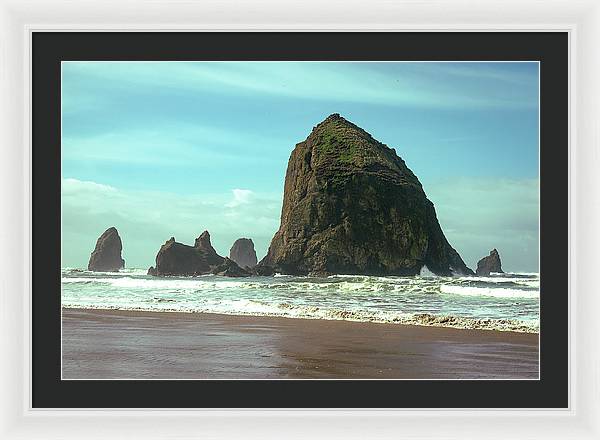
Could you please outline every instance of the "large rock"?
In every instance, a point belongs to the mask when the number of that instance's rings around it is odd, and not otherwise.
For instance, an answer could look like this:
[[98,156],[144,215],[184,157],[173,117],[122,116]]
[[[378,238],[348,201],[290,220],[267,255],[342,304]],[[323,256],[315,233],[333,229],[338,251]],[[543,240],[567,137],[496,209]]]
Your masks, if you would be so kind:
[[195,240],[194,247],[177,242],[172,236],[160,249],[156,257],[156,267],[149,267],[148,274],[155,276],[193,276],[214,273],[226,276],[249,276],[250,274],[237,266],[234,262],[221,256],[219,256],[211,244],[209,231],[205,231]]
[[94,250],[91,254],[88,265],[88,271],[118,271],[124,267],[125,263],[121,256],[122,248],[122,242],[117,230],[115,227],[109,227],[98,239]]
[[253,268],[257,263],[257,258],[256,253],[252,239],[244,238],[238,238],[234,243],[230,250],[229,258],[237,263],[240,267],[244,267]]
[[501,260],[498,251],[495,249],[493,249],[488,256],[481,259],[477,264],[476,274],[482,276],[489,276],[491,272],[498,273],[503,273],[501,266]]
[[297,144],[290,157],[286,173],[281,224],[271,243],[267,254],[257,267],[257,271],[267,267],[281,273],[302,275],[353,274],[386,275],[417,275],[424,265],[437,275],[473,274],[446,239],[438,222],[433,203],[428,200],[420,182],[395,151],[375,139],[365,131],[337,114],[333,114],[316,126],[305,141]]

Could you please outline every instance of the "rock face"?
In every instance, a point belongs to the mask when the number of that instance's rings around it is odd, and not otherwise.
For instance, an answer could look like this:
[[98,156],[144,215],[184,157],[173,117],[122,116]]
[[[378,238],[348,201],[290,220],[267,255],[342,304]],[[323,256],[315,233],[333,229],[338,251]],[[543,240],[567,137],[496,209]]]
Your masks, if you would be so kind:
[[420,182],[394,150],[376,140],[369,133],[334,113],[316,126],[306,140],[296,145],[290,156],[286,175],[280,228],[272,239],[268,253],[256,268],[257,273],[273,270],[287,274],[316,274],[417,275],[425,264],[436,275],[473,274],[446,239],[438,222],[433,204],[428,200]]
[[91,254],[88,265],[88,271],[118,271],[124,267],[125,263],[121,256],[122,248],[122,242],[117,230],[115,227],[109,227],[98,239],[94,250]]
[[243,269],[235,262],[229,258],[225,258],[223,263],[213,268],[212,273],[216,275],[232,277],[247,277],[252,275],[248,270]]
[[476,274],[482,276],[489,276],[491,272],[499,273],[503,273],[501,266],[501,260],[498,251],[495,249],[493,249],[488,256],[481,259],[477,264]]
[[252,239],[244,238],[238,238],[234,243],[230,250],[229,257],[233,261],[243,268],[245,267],[252,268],[257,265],[257,258],[256,253]]
[[149,267],[148,274],[155,276],[193,276],[218,272],[225,276],[249,276],[250,274],[242,269],[234,262],[226,258],[219,256],[211,244],[209,231],[205,231],[195,240],[194,247],[177,242],[172,236],[160,249],[156,257],[156,267]]

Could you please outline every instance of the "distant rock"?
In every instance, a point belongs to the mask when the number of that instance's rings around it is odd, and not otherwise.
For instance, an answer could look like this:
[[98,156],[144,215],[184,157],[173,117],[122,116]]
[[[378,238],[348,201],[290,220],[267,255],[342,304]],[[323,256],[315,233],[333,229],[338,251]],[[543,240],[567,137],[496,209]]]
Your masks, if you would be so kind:
[[252,268],[257,265],[257,257],[256,253],[252,239],[244,238],[238,238],[234,243],[230,250],[229,257],[232,260],[238,265],[243,268],[245,267]]
[[115,227],[109,227],[98,239],[94,250],[91,254],[88,265],[88,270],[91,271],[114,272],[118,271],[124,267],[125,263],[121,256],[122,248],[122,242],[117,230]]
[[156,266],[148,268],[148,275],[159,276],[194,276],[219,272],[217,273],[224,276],[248,276],[251,274],[242,269],[234,262],[226,258],[219,256],[211,244],[209,231],[205,231],[195,240],[194,247],[177,242],[173,236],[159,249],[156,258]]
[[501,260],[498,251],[495,249],[493,249],[488,256],[481,259],[477,264],[476,274],[480,276],[489,276],[491,272],[499,273],[503,273],[501,266]]
[[296,145],[290,156],[286,174],[280,227],[272,240],[267,254],[256,267],[257,272],[276,272],[295,275],[361,274],[368,275],[417,275],[424,265],[436,275],[473,274],[456,251],[448,242],[439,224],[433,203],[428,199],[418,179],[394,150],[374,139],[370,134],[337,114],[332,114],[315,127],[306,140]]
[[216,275],[222,276],[233,277],[247,277],[252,275],[252,273],[242,268],[232,260],[229,258],[225,258],[223,263],[213,268],[212,273]]

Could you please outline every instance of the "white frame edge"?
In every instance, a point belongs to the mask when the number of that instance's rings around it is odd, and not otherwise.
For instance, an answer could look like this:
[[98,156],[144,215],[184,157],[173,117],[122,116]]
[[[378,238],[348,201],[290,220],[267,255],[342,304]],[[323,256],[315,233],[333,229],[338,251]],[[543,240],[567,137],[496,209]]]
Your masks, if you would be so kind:
[[[123,0],[117,3],[86,0],[78,3],[54,0],[0,0],[0,99],[2,115],[0,122],[2,158],[0,162],[0,190],[3,209],[1,243],[4,251],[0,256],[0,350],[4,354],[0,369],[0,438],[165,438],[187,438],[200,435],[213,438],[307,438],[389,438],[401,435],[407,438],[441,437],[463,439],[548,438],[600,439],[600,379],[599,325],[594,316],[600,302],[595,292],[594,265],[600,235],[593,227],[600,219],[600,179],[594,175],[600,168],[600,55],[596,45],[600,38],[600,4],[592,0],[558,0],[543,3],[535,0],[485,1],[445,0],[395,2],[350,0],[281,2],[264,0],[260,3],[225,1],[184,2]],[[570,358],[570,408],[566,410],[317,410],[32,410],[30,404],[30,336],[31,243],[30,62],[30,35],[33,30],[307,30],[358,31],[381,30],[472,30],[486,31],[507,30],[565,30],[570,32],[570,101],[569,200]]]

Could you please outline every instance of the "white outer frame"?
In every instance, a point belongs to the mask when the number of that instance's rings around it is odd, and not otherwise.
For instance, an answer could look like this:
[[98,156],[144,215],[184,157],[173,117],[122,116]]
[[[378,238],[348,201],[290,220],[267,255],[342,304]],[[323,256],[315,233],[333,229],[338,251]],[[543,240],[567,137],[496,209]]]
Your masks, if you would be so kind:
[[[595,176],[600,167],[600,50],[600,3],[593,0],[479,0],[411,0],[392,2],[384,0],[310,0],[237,2],[233,0],[178,1],[158,0],[82,1],[55,0],[0,0],[0,149],[1,239],[0,268],[0,354],[0,438],[74,438],[188,438],[200,436],[214,438],[388,438],[401,436],[409,438],[514,439],[600,439],[600,351],[598,347],[600,325],[595,316],[600,304],[595,287],[595,262],[600,235],[596,227],[600,218],[600,179]],[[29,118],[30,34],[32,30],[348,30],[360,31],[387,30],[495,31],[500,30],[561,30],[570,31],[570,194],[569,209],[570,263],[570,409],[564,410],[176,410],[31,410],[30,399],[31,186]],[[515,395],[515,408],[520,403]]]

